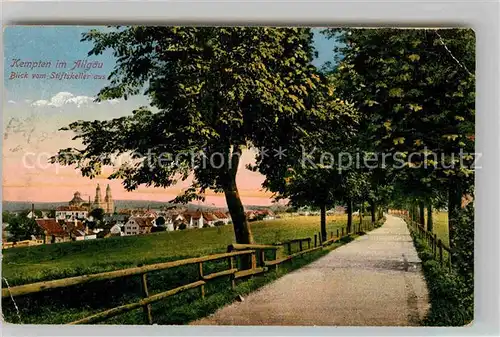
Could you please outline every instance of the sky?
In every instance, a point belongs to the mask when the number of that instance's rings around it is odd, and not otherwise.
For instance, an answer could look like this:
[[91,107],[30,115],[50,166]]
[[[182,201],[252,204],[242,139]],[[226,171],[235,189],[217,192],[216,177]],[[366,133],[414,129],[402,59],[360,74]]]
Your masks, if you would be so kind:
[[[98,56],[86,57],[93,44],[79,41],[82,33],[96,27],[74,26],[17,26],[4,28],[4,90],[3,123],[4,127],[3,150],[3,199],[10,201],[52,202],[70,200],[75,191],[80,191],[85,199],[94,197],[96,184],[111,186],[114,200],[148,200],[169,201],[190,184],[186,182],[167,189],[141,187],[132,192],[125,191],[119,180],[107,180],[105,174],[92,180],[83,177],[73,168],[48,164],[46,159],[62,148],[79,145],[71,140],[72,134],[57,129],[77,120],[110,119],[130,114],[133,109],[148,102],[144,96],[137,96],[125,101],[121,99],[95,103],[92,99],[107,82],[106,78],[116,63],[110,51]],[[252,152],[244,152],[237,180],[243,204],[262,205],[271,205],[271,194],[262,190],[261,185],[265,178],[258,173],[247,171],[244,166],[253,160]],[[333,59],[333,43],[315,31],[315,46],[320,56],[312,63],[318,66]],[[223,195],[208,192],[205,203],[222,207],[226,205]],[[63,72],[81,74],[86,78],[74,79],[60,79]],[[87,70],[82,68],[86,60],[95,67]],[[37,67],[27,66],[29,61],[39,61]]]

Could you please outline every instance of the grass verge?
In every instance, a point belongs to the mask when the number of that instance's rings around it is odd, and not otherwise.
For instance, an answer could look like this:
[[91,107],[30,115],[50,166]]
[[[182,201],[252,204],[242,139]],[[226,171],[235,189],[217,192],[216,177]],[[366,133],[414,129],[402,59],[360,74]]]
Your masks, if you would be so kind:
[[431,308],[422,323],[427,326],[462,326],[467,325],[473,321],[474,309],[474,304],[473,295],[468,291],[463,278],[447,268],[447,266],[441,266],[439,262],[435,260],[431,249],[424,240],[420,240],[413,232],[412,235],[418,255],[422,262],[422,267],[428,288],[429,292]]

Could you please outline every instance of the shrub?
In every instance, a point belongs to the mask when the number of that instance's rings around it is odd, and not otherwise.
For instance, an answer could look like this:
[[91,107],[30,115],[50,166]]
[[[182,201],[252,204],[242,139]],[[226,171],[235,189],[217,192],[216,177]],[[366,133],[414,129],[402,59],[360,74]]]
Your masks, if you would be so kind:
[[218,221],[214,223],[214,226],[219,227],[219,226],[223,226],[226,224],[222,221]]
[[422,262],[422,266],[429,291],[431,306],[426,318],[424,319],[423,324],[431,326],[462,326],[470,323],[473,319],[473,293],[464,278],[455,271],[449,271],[446,266],[442,267],[438,261],[434,260],[432,252],[425,242],[414,235],[414,242],[420,258]]
[[188,226],[184,223],[181,223],[178,227],[179,230],[185,230],[187,227]]

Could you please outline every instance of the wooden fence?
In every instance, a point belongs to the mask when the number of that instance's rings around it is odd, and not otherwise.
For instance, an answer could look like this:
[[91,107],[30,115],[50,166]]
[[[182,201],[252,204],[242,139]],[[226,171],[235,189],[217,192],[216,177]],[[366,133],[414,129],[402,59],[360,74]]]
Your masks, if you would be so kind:
[[[33,294],[45,291],[89,283],[98,281],[102,281],[134,276],[140,276],[142,300],[109,309],[69,323],[71,325],[97,323],[142,307],[144,314],[144,321],[148,324],[153,324],[151,304],[187,290],[199,288],[201,298],[205,298],[205,285],[212,280],[223,277],[229,277],[229,286],[234,290],[236,280],[266,272],[271,267],[277,269],[280,264],[301,255],[318,250],[356,232],[367,231],[373,229],[375,224],[367,220],[361,223],[353,224],[351,233],[347,233],[346,227],[337,230],[336,236],[331,232],[330,238],[321,243],[321,235],[314,235],[314,239],[310,238],[304,238],[291,240],[272,245],[246,244],[233,244],[228,246],[228,252],[225,253],[142,266],[113,271],[15,286],[2,289],[2,298],[6,298]],[[147,273],[166,270],[173,268],[188,265],[198,265],[198,280],[154,295],[149,295]],[[209,274],[204,274],[203,266],[205,262],[227,260],[229,268],[221,271]],[[251,264],[250,269],[239,269],[237,259],[250,258]],[[266,251],[272,252],[272,259],[266,259]],[[293,251],[291,247],[298,248]],[[278,251],[282,251],[281,256]]]
[[437,235],[426,230],[423,225],[412,220],[407,217],[403,218],[409,226],[410,230],[416,234],[419,238],[425,240],[431,249],[435,259],[439,262],[442,267],[446,264],[450,272],[452,268],[451,257],[451,250],[447,245],[442,242],[442,240],[437,238]]

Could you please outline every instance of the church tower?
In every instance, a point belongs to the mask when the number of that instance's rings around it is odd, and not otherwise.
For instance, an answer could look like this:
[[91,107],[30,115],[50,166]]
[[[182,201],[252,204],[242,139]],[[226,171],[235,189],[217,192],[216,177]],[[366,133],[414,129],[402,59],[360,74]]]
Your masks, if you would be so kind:
[[101,190],[99,184],[98,184],[96,189],[96,193],[94,203],[94,208],[103,208],[105,211],[104,207],[105,208],[102,201]]
[[104,200],[105,204],[105,208],[106,213],[110,213],[110,214],[114,213],[114,203],[111,192],[111,189],[108,183],[106,190],[106,195]]

